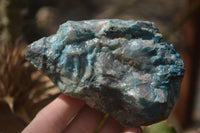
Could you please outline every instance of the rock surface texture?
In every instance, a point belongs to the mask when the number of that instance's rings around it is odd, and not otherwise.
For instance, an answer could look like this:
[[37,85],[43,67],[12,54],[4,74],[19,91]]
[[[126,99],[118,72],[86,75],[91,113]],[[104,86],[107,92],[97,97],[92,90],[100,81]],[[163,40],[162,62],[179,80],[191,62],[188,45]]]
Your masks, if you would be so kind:
[[72,21],[62,24],[56,34],[49,37],[45,37],[33,43],[27,47],[26,58],[36,67],[50,78],[65,94],[80,98],[86,101],[88,105],[111,115],[123,125],[127,127],[131,127],[150,124],[167,118],[179,96],[179,91],[184,73],[185,68],[183,61],[178,53],[174,50],[173,45],[168,45],[163,39],[161,34],[155,24],[147,21],[126,21],[114,19],[110,19],[106,20]]

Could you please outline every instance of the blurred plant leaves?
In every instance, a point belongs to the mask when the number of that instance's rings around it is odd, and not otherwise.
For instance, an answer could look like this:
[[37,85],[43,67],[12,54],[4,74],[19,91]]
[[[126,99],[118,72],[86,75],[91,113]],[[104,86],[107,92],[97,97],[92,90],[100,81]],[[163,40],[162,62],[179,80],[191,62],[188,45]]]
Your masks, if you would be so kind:
[[[17,45],[14,47],[12,47],[8,45],[0,45],[0,98],[0,102],[6,103],[12,113],[8,113],[13,116],[11,116],[10,117],[6,116],[5,120],[6,119],[12,118],[14,116],[15,117],[19,119],[25,123],[23,126],[24,126],[30,122],[34,117],[40,109],[41,109],[59,95],[59,91],[51,81],[45,76],[41,73],[32,65],[27,61],[25,59],[25,46],[23,45]],[[1,106],[5,104],[0,104],[0,109],[0,110],[4,109],[4,106]],[[7,131],[7,129],[6,129],[2,132]],[[1,120],[0,118],[0,124],[2,121]],[[0,131],[1,133],[1,128]]]
[[175,129],[171,126],[170,127],[166,121],[161,121],[161,122],[148,126],[144,128],[143,132],[146,133],[176,133]]

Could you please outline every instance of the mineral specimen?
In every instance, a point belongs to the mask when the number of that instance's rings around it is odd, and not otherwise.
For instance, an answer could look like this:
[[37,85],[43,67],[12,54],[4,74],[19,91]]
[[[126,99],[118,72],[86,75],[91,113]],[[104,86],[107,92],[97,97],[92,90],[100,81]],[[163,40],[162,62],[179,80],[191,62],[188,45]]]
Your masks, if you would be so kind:
[[49,37],[45,37],[33,43],[27,47],[26,58],[41,71],[47,75],[65,94],[80,98],[86,101],[88,105],[111,115],[123,125],[130,127],[151,124],[160,120],[167,118],[174,105],[179,95],[179,91],[185,68],[184,69],[184,64],[179,54],[174,50],[173,45],[168,45],[163,39],[161,34],[155,24],[147,21],[126,21],[114,19],[108,19],[104,20],[74,21],[69,21],[61,25],[56,34]]

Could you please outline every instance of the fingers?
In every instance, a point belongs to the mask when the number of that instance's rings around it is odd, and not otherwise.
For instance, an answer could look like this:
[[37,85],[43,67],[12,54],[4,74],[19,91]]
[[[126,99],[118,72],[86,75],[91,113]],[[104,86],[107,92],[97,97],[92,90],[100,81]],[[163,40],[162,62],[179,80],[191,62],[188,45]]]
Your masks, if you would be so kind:
[[130,128],[125,130],[124,133],[143,133],[142,129],[138,127],[139,128]]
[[73,118],[77,115],[77,114],[85,104],[83,101],[61,94],[61,95],[43,109],[39,112],[32,122],[26,127],[22,133],[34,133],[38,132],[47,133],[53,133],[57,132],[58,133],[62,131],[67,125],[71,120]]
[[[79,114],[76,117],[66,128],[63,132],[64,133],[95,133],[95,131],[97,128],[99,124],[103,118],[104,114],[96,110],[91,108],[86,105],[80,110]],[[124,132],[124,127],[121,126],[116,120],[111,117],[109,117],[104,124],[101,130],[100,129],[100,133],[142,133],[142,130],[139,128],[134,128],[126,129]]]
[[102,119],[104,115],[104,114],[99,112],[94,109],[91,108],[87,106],[83,107],[82,109],[76,117],[65,130],[64,133],[94,133],[99,124]]
[[122,133],[124,129],[116,120],[111,117],[110,116],[103,126],[100,132],[101,133]]
[[[94,133],[102,119],[104,115],[104,114],[96,110],[91,108],[82,101],[78,99],[67,96],[63,94],[56,99],[39,112],[32,122],[26,127],[22,133],[33,133],[37,132],[48,133],[60,133],[58,132],[67,133]],[[109,117],[103,126],[100,132],[101,133],[142,133],[142,132],[140,128],[136,128],[126,129],[124,132],[124,128],[115,120],[111,117]]]

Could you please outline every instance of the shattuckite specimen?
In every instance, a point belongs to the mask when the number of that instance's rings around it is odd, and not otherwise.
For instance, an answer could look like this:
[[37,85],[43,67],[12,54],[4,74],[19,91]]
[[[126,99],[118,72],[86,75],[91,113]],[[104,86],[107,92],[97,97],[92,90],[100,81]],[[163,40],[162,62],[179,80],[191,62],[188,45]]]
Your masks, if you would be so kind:
[[170,45],[164,41],[160,32],[154,23],[146,21],[127,21],[115,19],[107,19],[103,20],[71,21],[62,24],[56,34],[48,37],[44,37],[28,46],[26,53],[26,59],[28,60],[36,67],[53,81],[63,93],[71,96],[80,98],[86,101],[88,105],[110,115],[127,127],[131,127],[150,124],[167,118],[179,96],[179,92],[185,69],[183,61],[178,53],[174,49],[172,44]]

